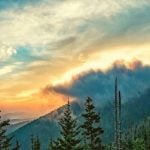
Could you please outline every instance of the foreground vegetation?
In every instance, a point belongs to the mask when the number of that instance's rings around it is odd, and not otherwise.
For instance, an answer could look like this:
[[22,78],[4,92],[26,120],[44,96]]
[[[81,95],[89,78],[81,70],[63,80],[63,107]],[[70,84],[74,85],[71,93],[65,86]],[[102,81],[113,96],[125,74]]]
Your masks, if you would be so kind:
[[[106,144],[102,143],[102,135],[105,134],[105,133],[101,127],[101,118],[100,114],[97,113],[94,105],[92,100],[89,96],[85,102],[85,106],[84,111],[82,114],[82,120],[79,124],[79,121],[75,117],[72,112],[71,107],[69,101],[65,108],[64,112],[59,121],[60,129],[60,137],[57,137],[59,138],[53,140],[53,138],[49,139],[49,144],[47,150],[101,150],[105,149],[107,150],[111,150],[115,149],[114,147],[114,143]],[[123,131],[122,136],[122,144],[121,142],[122,149],[127,150],[149,150],[150,148],[150,120],[148,117],[148,119],[144,121],[140,124],[136,126],[130,126],[127,130]],[[16,144],[12,146],[12,138],[14,137],[10,137],[6,136],[7,127],[9,124],[9,120],[2,121],[1,117],[0,120],[0,150],[21,150],[21,146],[17,140]],[[31,150],[40,150],[41,148],[41,143],[38,137],[31,135],[31,145],[30,143]]]

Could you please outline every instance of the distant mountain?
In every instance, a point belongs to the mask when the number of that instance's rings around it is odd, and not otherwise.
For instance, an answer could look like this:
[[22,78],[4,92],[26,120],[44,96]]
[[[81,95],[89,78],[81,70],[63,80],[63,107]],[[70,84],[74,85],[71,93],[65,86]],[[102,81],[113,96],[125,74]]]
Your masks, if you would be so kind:
[[[9,135],[11,136],[15,136],[14,140],[18,139],[22,146],[22,150],[25,150],[30,149],[30,140],[31,134],[34,134],[35,136],[39,136],[40,140],[42,144],[42,150],[46,150],[49,142],[52,137],[54,139],[58,137],[59,133],[59,128],[58,121],[62,114],[64,109],[64,105],[62,107],[38,119],[31,122],[20,128],[11,134]],[[149,89],[144,92],[145,93],[138,95],[140,96],[135,97],[123,104],[122,109],[122,120],[123,129],[125,130],[129,125],[133,124],[137,124],[139,123],[149,116],[150,116],[150,89]],[[113,134],[114,130],[113,125],[114,125],[113,116],[113,103],[109,101],[106,105],[100,108],[98,105],[97,110],[97,111],[101,113],[102,121],[102,125],[104,129],[105,133],[104,134],[103,139],[105,142],[109,142],[113,140]],[[72,104],[72,109],[74,114],[78,119],[80,124],[82,122],[81,115],[82,110],[83,112],[83,106],[76,102],[75,102],[73,103]]]
[[[58,131],[59,126],[58,125],[58,121],[62,114],[64,109],[64,106],[63,106],[58,109],[54,111],[53,111],[46,115],[39,118],[40,119],[35,120],[20,128],[16,131],[9,135],[15,137],[14,140],[18,139],[22,146],[22,150],[25,150],[30,149],[30,139],[32,134],[39,137],[42,143],[42,146],[44,150],[46,149],[49,142],[50,138],[56,138],[59,134],[59,129]],[[82,110],[82,107],[77,103],[73,103],[72,105],[72,109],[74,113],[74,115],[78,117],[80,114]]]
[[18,123],[12,124],[10,124],[7,129],[7,133],[8,135],[20,128],[29,123],[31,121],[23,121]]
[[14,113],[6,113],[2,114],[2,118],[0,119],[5,120],[10,120],[10,124],[11,125],[7,126],[7,130],[6,134],[8,135],[20,128],[25,125],[34,120],[33,118],[26,118],[24,115],[24,113],[12,112]]

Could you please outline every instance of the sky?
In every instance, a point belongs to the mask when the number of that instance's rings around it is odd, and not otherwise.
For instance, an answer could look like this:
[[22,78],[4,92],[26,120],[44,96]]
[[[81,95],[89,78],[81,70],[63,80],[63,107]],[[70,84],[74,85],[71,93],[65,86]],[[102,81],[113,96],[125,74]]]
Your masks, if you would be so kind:
[[17,118],[34,118],[49,112],[65,104],[68,98],[73,99],[78,98],[77,94],[68,94],[71,92],[59,92],[62,90],[58,90],[61,84],[62,86],[74,90],[69,86],[78,83],[78,77],[91,70],[98,70],[104,74],[114,67],[114,64],[118,64],[131,70],[137,69],[140,63],[140,68],[149,67],[150,63],[150,0],[104,0],[93,0],[92,2],[88,0],[19,0],[0,0],[0,108],[5,115],[13,115]]

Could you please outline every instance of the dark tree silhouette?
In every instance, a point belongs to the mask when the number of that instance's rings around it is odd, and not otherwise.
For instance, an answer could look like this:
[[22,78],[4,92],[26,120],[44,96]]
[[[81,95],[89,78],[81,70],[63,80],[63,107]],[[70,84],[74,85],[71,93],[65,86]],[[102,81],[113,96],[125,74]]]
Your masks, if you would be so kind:
[[82,130],[83,128],[83,132],[82,134],[86,145],[84,145],[85,149],[96,150],[102,150],[103,148],[101,140],[101,136],[104,131],[103,130],[100,126],[100,117],[95,111],[95,107],[93,103],[91,98],[89,97],[88,97],[85,104],[85,111],[82,115],[84,119],[83,125],[81,125]]
[[36,139],[32,134],[31,136],[31,149],[34,150],[40,150],[41,146],[40,140],[39,139],[37,135]]
[[15,147],[11,150],[20,150],[21,148],[21,147],[19,143],[17,139]]
[[0,115],[0,150],[9,150],[10,149],[12,137],[7,137],[6,135],[7,127],[10,123],[10,120],[4,120],[3,122]]
[[64,114],[60,120],[59,125],[60,123],[61,131],[61,137],[56,140],[58,141],[54,141],[51,145],[51,149],[58,150],[56,149],[63,150],[78,150],[80,149],[79,145],[80,141],[78,136],[79,132],[79,127],[78,127],[76,119],[74,119],[70,108],[70,104],[68,100],[68,104],[66,106],[66,110],[65,108]]

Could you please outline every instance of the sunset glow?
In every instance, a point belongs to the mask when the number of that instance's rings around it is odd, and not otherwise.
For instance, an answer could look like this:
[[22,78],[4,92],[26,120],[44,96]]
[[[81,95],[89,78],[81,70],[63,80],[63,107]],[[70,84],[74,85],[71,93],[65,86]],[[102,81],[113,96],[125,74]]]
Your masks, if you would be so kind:
[[[75,76],[92,69],[95,70],[101,70],[105,72],[115,63],[123,63],[127,68],[134,69],[134,62],[140,61],[143,66],[150,66],[150,17],[149,19],[150,10],[146,7],[150,7],[150,3],[147,1],[142,1],[130,0],[118,2],[117,0],[100,1],[94,0],[91,5],[91,1],[83,0],[58,1],[54,2],[45,0],[41,0],[40,2],[34,2],[22,2],[22,4],[6,4],[2,7],[0,7],[0,88],[0,108],[4,114],[11,113],[20,113],[25,118],[34,118],[49,112],[63,105],[67,102],[68,96],[52,91],[48,92],[45,90],[47,86],[56,86],[60,84],[67,84],[71,82]],[[70,97],[71,101],[74,97]]]

